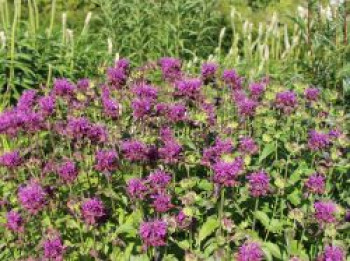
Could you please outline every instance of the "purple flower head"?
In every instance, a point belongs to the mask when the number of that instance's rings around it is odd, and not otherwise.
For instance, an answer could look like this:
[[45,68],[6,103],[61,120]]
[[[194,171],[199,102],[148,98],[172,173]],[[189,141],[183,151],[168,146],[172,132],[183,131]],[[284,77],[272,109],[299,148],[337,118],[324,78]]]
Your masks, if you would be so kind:
[[248,98],[245,92],[244,91],[244,90],[239,89],[236,89],[232,90],[231,94],[232,98],[237,104],[244,100],[248,99]]
[[277,108],[281,110],[285,113],[288,114],[295,110],[298,104],[297,96],[295,92],[290,90],[286,91],[285,91],[277,93],[276,96],[275,103]]
[[91,125],[87,132],[87,136],[93,144],[94,143],[103,143],[107,141],[108,139],[108,132],[105,126],[98,124],[95,124]]
[[161,68],[163,80],[164,79],[171,82],[172,82],[181,78],[182,74],[181,69],[181,61],[175,58],[169,57],[164,57],[159,60],[159,64]]
[[59,78],[61,79],[56,79],[54,83],[54,93],[59,96],[72,97],[74,93],[75,89],[74,85],[66,79],[64,78]]
[[233,186],[237,183],[236,179],[241,172],[242,172],[244,164],[242,158],[238,157],[231,162],[218,161],[218,162],[213,165],[214,177],[214,182],[220,185],[229,187]]
[[239,248],[239,252],[237,254],[237,261],[259,261],[263,260],[264,255],[263,251],[258,243],[254,242],[246,242]]
[[308,147],[312,150],[314,151],[321,150],[327,148],[330,144],[329,134],[324,134],[315,130],[311,130],[309,133],[308,143]]
[[143,83],[136,85],[131,91],[141,99],[156,100],[158,96],[158,90],[154,87],[150,85]]
[[124,58],[121,59],[120,58],[117,62],[116,60],[115,67],[120,69],[124,71],[126,74],[130,69],[130,61],[128,59]]
[[74,118],[76,117],[70,117],[68,120],[66,130],[66,134],[70,137],[74,139],[81,139],[85,137],[89,131],[91,126],[91,123],[87,118],[83,117]]
[[57,170],[59,176],[63,181],[67,183],[71,183],[74,182],[77,177],[79,173],[79,171],[76,165],[73,161],[68,160],[60,164],[60,165]]
[[19,151],[13,151],[11,152],[7,152],[0,156],[0,166],[2,166],[13,169],[21,165],[22,161],[22,159],[20,155]]
[[155,220],[153,221],[147,222],[143,222],[140,226],[139,232],[145,249],[152,246],[157,247],[166,245],[167,226],[166,222],[165,222],[161,220]]
[[147,160],[148,150],[148,149],[147,145],[139,141],[135,140],[126,140],[128,141],[123,141],[121,145],[121,149],[123,153],[124,157],[130,161],[143,161]]
[[252,117],[255,115],[256,109],[258,105],[258,102],[255,101],[250,99],[246,98],[237,103],[238,111],[239,115],[243,117]]
[[249,137],[242,137],[239,142],[239,151],[243,154],[253,155],[257,153],[258,151],[258,146],[254,140],[253,138]]
[[322,255],[318,257],[317,261],[343,261],[345,260],[345,256],[344,251],[339,247],[335,246],[331,245],[333,246],[326,246],[324,251]]
[[307,188],[307,191],[313,194],[323,194],[325,191],[325,178],[323,175],[316,173],[312,174],[305,183],[305,187]]
[[105,115],[113,119],[115,119],[119,118],[120,114],[121,105],[117,102],[112,99],[108,98],[103,98],[102,101],[102,103]]
[[41,97],[39,100],[39,106],[41,111],[44,116],[49,116],[53,114],[55,109],[56,103],[56,101],[54,97],[50,95],[46,95],[48,96]]
[[213,126],[216,125],[216,120],[217,116],[215,110],[215,106],[212,104],[208,102],[202,102],[201,106],[202,110],[206,113],[207,117],[207,123],[209,126]]
[[249,187],[250,193],[253,197],[257,197],[264,196],[268,193],[270,186],[269,187],[270,178],[265,171],[260,171],[252,173],[251,173],[247,178],[249,182]]
[[171,181],[171,175],[161,170],[155,170],[154,172],[150,173],[146,181],[150,188],[154,191],[161,191],[165,189],[170,183]]
[[315,215],[316,220],[323,223],[334,223],[336,220],[335,214],[337,213],[337,205],[331,201],[319,201],[314,203]]
[[320,89],[316,88],[307,88],[304,93],[305,97],[308,101],[317,101],[319,98],[320,93]]
[[249,88],[250,94],[252,99],[257,100],[262,96],[265,91],[265,84],[264,84],[260,82],[258,82],[250,84]]
[[186,79],[178,81],[176,85],[179,95],[187,97],[191,99],[196,99],[200,93],[202,83],[200,79],[196,78],[192,78],[194,79]]
[[330,130],[328,136],[329,134],[329,137],[334,139],[339,138],[342,134],[341,130],[337,128],[332,128],[334,129]]
[[107,73],[107,77],[110,84],[116,89],[120,89],[126,84],[127,78],[128,77],[126,72],[121,68],[114,68],[110,67],[112,68],[108,68]]
[[44,256],[46,259],[51,260],[59,261],[63,261],[63,257],[65,250],[65,248],[61,239],[59,236],[56,236],[56,237],[49,239],[48,239],[43,242]]
[[77,82],[77,89],[81,91],[87,91],[89,89],[90,83],[89,79],[85,78],[81,79]]
[[215,77],[216,71],[217,73],[218,66],[217,64],[212,62],[207,62],[209,63],[203,63],[201,69],[201,75],[202,79],[204,82],[208,82],[214,79]]
[[17,109],[20,110],[31,110],[35,102],[35,100],[37,96],[37,91],[35,90],[27,90],[23,92],[23,93],[19,99],[17,105]]
[[176,140],[167,140],[169,141],[165,141],[163,146],[159,148],[158,152],[159,158],[163,160],[165,162],[163,163],[170,164],[177,163],[181,157],[182,147]]
[[43,208],[46,202],[46,193],[44,189],[35,181],[31,181],[30,183],[26,185],[19,188],[18,193],[18,198],[22,206],[23,207],[30,213],[35,215],[36,214]]
[[144,117],[149,114],[150,114],[152,108],[152,104],[150,100],[146,99],[139,99],[137,98],[132,101],[133,116],[135,119],[139,119]]
[[17,111],[17,118],[19,121],[19,125],[18,125],[22,130],[23,131],[27,132],[34,133],[44,128],[44,120],[43,116],[39,113],[34,112],[29,110],[30,111]]
[[241,89],[242,89],[243,79],[244,78],[240,77],[236,71],[237,70],[231,69],[233,70],[224,70],[223,75],[223,77],[222,75],[224,81],[230,88],[234,90]]
[[117,152],[113,150],[98,150],[95,156],[95,169],[101,172],[110,172],[114,171],[118,168],[119,164],[118,158],[119,159]]
[[138,178],[132,178],[134,179],[130,179],[127,184],[127,191],[130,197],[134,199],[143,199],[147,193],[148,192],[148,188],[145,186],[144,181]]
[[103,202],[97,198],[89,198],[84,201],[81,205],[81,211],[83,218],[87,224],[92,225],[96,224],[102,220],[106,215],[105,208]]
[[191,218],[185,214],[183,210],[180,210],[178,214],[176,215],[175,219],[177,226],[183,229],[189,227],[191,223]]
[[168,108],[167,112],[167,116],[170,121],[175,122],[184,121],[186,118],[186,114],[187,110],[185,106],[180,104],[175,104],[173,105],[169,105]]
[[23,220],[21,216],[18,212],[12,210],[7,213],[6,218],[7,222],[6,223],[6,227],[10,230],[17,233],[22,232],[24,231],[24,227]]
[[201,162],[202,164],[206,166],[210,166],[215,163],[220,159],[223,154],[231,152],[233,148],[231,140],[223,140],[219,138],[217,138],[214,145],[208,148],[205,148],[203,152],[203,156]]
[[166,212],[172,208],[173,206],[171,202],[171,196],[166,194],[162,194],[156,194],[151,196],[151,197],[153,200],[152,205],[155,211],[161,213],[162,213]]
[[169,127],[162,127],[160,130],[160,137],[163,142],[171,141],[174,140],[174,134],[171,128]]

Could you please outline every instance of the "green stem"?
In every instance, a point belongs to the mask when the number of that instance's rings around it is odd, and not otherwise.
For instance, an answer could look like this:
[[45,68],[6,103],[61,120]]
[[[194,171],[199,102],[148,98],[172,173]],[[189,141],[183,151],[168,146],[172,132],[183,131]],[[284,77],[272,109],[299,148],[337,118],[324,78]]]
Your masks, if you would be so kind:
[[259,197],[257,197],[255,202],[254,215],[253,223],[252,228],[253,232],[255,229],[256,221],[256,217],[255,213],[258,209],[259,201]]

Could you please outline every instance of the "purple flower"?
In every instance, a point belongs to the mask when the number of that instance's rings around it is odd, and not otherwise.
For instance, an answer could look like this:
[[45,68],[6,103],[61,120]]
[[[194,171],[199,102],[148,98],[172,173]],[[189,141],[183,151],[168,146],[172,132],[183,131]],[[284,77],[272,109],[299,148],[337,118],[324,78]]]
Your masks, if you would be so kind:
[[25,186],[19,188],[18,194],[18,198],[22,206],[30,213],[35,215],[36,214],[43,208],[46,202],[46,193],[42,187],[35,181],[31,181],[30,183]]
[[104,111],[104,112],[107,116],[112,118],[113,119],[117,119],[120,115],[121,105],[117,102],[112,99],[108,98],[104,98],[102,99],[102,103]]
[[162,127],[160,130],[160,137],[163,142],[171,141],[175,139],[174,136],[174,134],[171,128],[169,127]]
[[170,164],[177,163],[181,157],[182,147],[176,140],[167,140],[169,141],[165,141],[163,146],[159,148],[158,153],[159,158],[163,160],[165,162],[163,163]]
[[150,173],[146,181],[150,188],[154,191],[161,191],[163,190],[170,184],[171,178],[170,174],[166,173],[165,171],[159,170],[155,170],[154,172]]
[[94,124],[89,127],[87,132],[87,136],[93,144],[94,143],[103,143],[107,141],[108,139],[108,132],[105,126],[98,124]]
[[338,129],[338,128],[334,128],[328,132],[330,133],[328,134],[330,138],[335,138],[333,139],[339,138],[342,134],[341,130]]
[[242,137],[239,142],[239,148],[238,148],[240,152],[244,154],[253,155],[257,153],[258,151],[258,147],[256,143],[253,138],[249,137]]
[[44,256],[46,258],[49,260],[62,261],[63,261],[63,257],[65,250],[65,248],[61,239],[59,236],[57,236],[51,239],[48,239],[43,242]]
[[95,165],[95,169],[101,172],[111,172],[117,169],[119,164],[118,159],[118,154],[113,150],[98,150],[95,156],[95,161],[96,161]]
[[112,68],[108,68],[107,73],[107,77],[110,84],[116,89],[120,89],[126,84],[127,78],[128,77],[127,74],[123,68],[114,68],[110,67]]
[[163,80],[164,79],[171,82],[172,82],[181,78],[182,74],[181,69],[181,61],[175,58],[169,57],[164,57],[159,60],[159,64],[161,68]]
[[143,199],[148,191],[148,188],[144,185],[144,181],[138,178],[132,178],[134,179],[130,179],[127,184],[127,191],[131,198],[136,199]]
[[92,225],[96,224],[102,220],[105,216],[106,214],[104,205],[102,201],[96,198],[89,198],[84,201],[81,206],[81,210],[83,218],[87,224]]
[[129,60],[125,58],[122,58],[117,61],[116,60],[115,67],[120,69],[124,71],[126,74],[130,69],[130,62]]
[[250,99],[246,98],[237,103],[238,111],[239,115],[243,117],[252,117],[255,115],[256,109],[258,105],[258,102],[255,101]]
[[50,95],[46,95],[48,96],[41,97],[39,100],[39,105],[40,109],[43,114],[43,115],[48,116],[52,115],[54,112],[56,104],[56,101],[54,97]]
[[215,77],[216,72],[218,68],[218,66],[217,64],[212,62],[207,62],[209,63],[203,63],[201,69],[201,76],[203,81],[207,83],[208,82],[214,79]]
[[259,261],[263,260],[264,254],[259,244],[255,242],[246,242],[239,248],[239,252],[237,254],[237,261]]
[[19,151],[13,151],[11,152],[7,152],[0,156],[0,166],[2,166],[13,169],[21,165],[22,161],[22,159],[20,155]]
[[210,126],[215,126],[216,124],[216,120],[217,116],[215,110],[215,106],[212,104],[208,102],[204,102],[204,100],[201,104],[201,106],[202,110],[206,113],[207,117],[207,124]]
[[250,193],[253,197],[257,197],[264,196],[268,193],[269,189],[269,185],[270,179],[266,172],[264,171],[257,171],[259,172],[254,172],[250,174],[247,178],[249,182],[249,187]]
[[265,84],[264,84],[260,82],[258,82],[250,84],[249,88],[250,94],[252,99],[257,100],[262,96],[265,91]]
[[176,85],[178,92],[179,95],[187,97],[191,99],[196,99],[200,93],[202,83],[200,79],[196,78],[192,78],[194,79],[186,79],[178,81]]
[[231,69],[233,70],[224,70],[223,75],[223,77],[222,75],[224,81],[230,88],[235,90],[240,89],[242,89],[243,79],[244,78],[240,77],[236,71],[237,70]]
[[343,261],[345,260],[345,256],[344,251],[339,247],[335,246],[331,245],[333,246],[326,246],[324,251],[322,255],[317,258],[317,261]]
[[138,98],[142,99],[155,100],[157,99],[158,95],[158,90],[154,87],[150,85],[144,84],[146,83],[142,83],[137,85],[132,89],[132,92],[138,96]]
[[166,212],[172,208],[173,206],[171,203],[171,196],[166,194],[162,194],[164,193],[160,194],[156,194],[151,196],[151,197],[153,200],[152,205],[156,212],[162,213]]
[[79,171],[76,165],[73,161],[68,160],[60,164],[57,171],[59,176],[64,182],[68,183],[72,183],[77,177],[79,173]]
[[168,107],[167,116],[170,121],[175,122],[184,121],[186,118],[186,113],[187,111],[185,106],[180,104],[176,104],[172,105],[169,105]]
[[316,220],[323,223],[334,223],[336,220],[335,215],[337,212],[337,205],[331,201],[319,201],[314,203],[315,215]]
[[25,90],[22,95],[19,99],[17,105],[17,109],[20,110],[31,110],[34,105],[36,97],[37,97],[37,91],[35,90]]
[[233,186],[237,183],[236,179],[243,169],[243,162],[242,158],[238,157],[231,162],[218,161],[218,162],[213,165],[214,177],[214,182],[220,185],[229,187]]
[[150,114],[152,107],[151,101],[147,99],[139,99],[137,98],[132,101],[132,103],[133,115],[135,119],[139,119],[144,117],[149,114]]
[[23,220],[21,216],[18,212],[12,210],[7,213],[6,218],[7,222],[6,223],[6,227],[10,230],[17,233],[22,232],[24,231],[24,227]]
[[246,93],[243,90],[239,89],[234,89],[233,91],[232,89],[231,95],[233,99],[236,103],[238,103],[246,99],[247,99]]
[[85,78],[81,79],[77,82],[77,89],[84,92],[87,91],[90,85],[90,83],[89,79]]
[[75,89],[74,85],[66,79],[64,78],[60,78],[62,79],[56,79],[54,83],[54,93],[59,96],[64,96],[69,97],[73,96]]
[[185,214],[183,210],[182,210],[176,215],[175,219],[177,226],[183,229],[189,227],[191,223],[191,218]]
[[156,247],[162,246],[166,245],[167,225],[164,221],[160,220],[156,220],[148,222],[143,222],[140,226],[139,232],[145,249],[146,249],[151,246]]
[[325,178],[324,176],[317,173],[312,174],[305,183],[305,186],[310,193],[315,194],[323,194],[325,191]]
[[298,103],[297,96],[295,92],[290,90],[288,91],[284,91],[276,94],[276,96],[275,103],[277,108],[281,110],[285,113],[288,114],[290,113],[297,107]]
[[315,130],[313,130],[309,132],[308,145],[309,148],[314,151],[321,150],[327,148],[330,144],[329,134],[324,134]]
[[211,164],[215,163],[220,159],[223,154],[231,152],[233,148],[231,140],[223,140],[219,138],[217,138],[214,145],[208,148],[204,148],[203,155],[201,162],[203,165],[207,166],[211,166]]
[[80,139],[84,138],[87,134],[91,126],[91,125],[90,121],[87,118],[83,117],[74,118],[76,117],[70,117],[68,120],[66,130],[66,134],[70,137],[76,139]]
[[317,101],[319,97],[320,93],[320,90],[317,88],[307,88],[304,93],[305,97],[308,101]]
[[123,141],[121,145],[121,149],[124,155],[124,157],[130,161],[143,161],[147,160],[148,156],[148,149],[147,145],[139,141],[135,140],[130,140],[126,141]]

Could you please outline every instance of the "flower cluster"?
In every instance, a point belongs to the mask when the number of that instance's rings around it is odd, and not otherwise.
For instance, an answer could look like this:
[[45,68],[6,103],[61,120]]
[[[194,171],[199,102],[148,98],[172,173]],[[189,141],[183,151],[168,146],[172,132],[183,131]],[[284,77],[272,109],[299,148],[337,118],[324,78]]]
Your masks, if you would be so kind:
[[265,171],[259,171],[257,172],[251,173],[247,178],[249,181],[249,188],[250,192],[253,197],[259,197],[263,196],[267,194],[269,190],[269,186],[270,179],[268,175]]
[[161,220],[155,220],[153,221],[145,222],[141,223],[139,231],[140,233],[141,239],[143,240],[144,248],[146,249],[151,246],[156,247],[162,246],[166,245],[167,226],[166,222],[165,222]]
[[90,225],[94,225],[98,223],[103,220],[103,218],[106,216],[106,212],[105,207],[103,203],[100,199],[96,198],[87,198],[81,205],[81,210],[82,216],[85,222]]
[[237,254],[237,261],[259,261],[263,260],[264,256],[264,254],[259,244],[255,242],[246,242],[239,248],[239,252]]
[[275,101],[276,107],[281,110],[285,113],[288,114],[295,110],[298,105],[298,102],[296,93],[294,91],[288,90],[290,91],[285,91],[278,93],[277,93]]
[[322,223],[334,223],[336,220],[336,216],[335,216],[338,211],[337,210],[337,205],[334,203],[330,201],[319,201],[314,203],[315,215],[316,220]]
[[30,181],[30,183],[26,185],[19,188],[18,193],[18,198],[23,208],[24,208],[30,213],[35,215],[36,214],[43,209],[44,206],[46,202],[46,197],[47,195],[45,191],[37,181]]

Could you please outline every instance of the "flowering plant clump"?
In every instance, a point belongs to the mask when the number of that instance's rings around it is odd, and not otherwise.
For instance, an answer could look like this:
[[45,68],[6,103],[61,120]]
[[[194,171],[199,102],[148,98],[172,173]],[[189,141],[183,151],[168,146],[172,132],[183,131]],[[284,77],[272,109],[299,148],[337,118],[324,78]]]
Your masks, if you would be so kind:
[[184,70],[183,62],[176,58],[165,57],[149,66],[133,69],[128,59],[120,59],[106,71],[105,79],[82,79],[75,83],[65,78],[55,79],[52,85],[35,90],[25,90],[15,106],[5,108],[0,114],[0,132],[2,144],[0,156],[0,229],[0,260],[236,260],[241,261],[300,260],[345,261],[348,255],[350,210],[349,199],[349,142],[345,108],[337,106],[337,94],[326,89],[292,81],[287,86],[272,77],[246,77],[238,70],[226,68],[215,62],[205,62],[198,68],[191,68],[191,73]]

